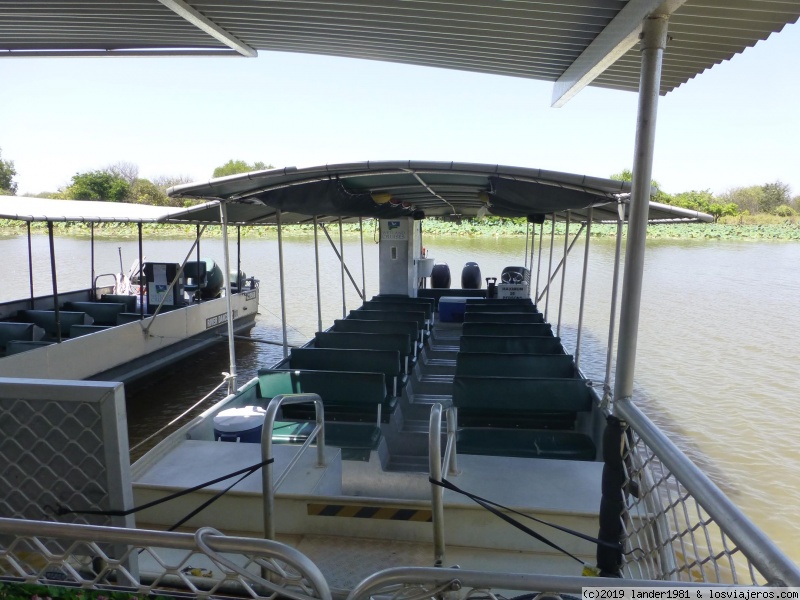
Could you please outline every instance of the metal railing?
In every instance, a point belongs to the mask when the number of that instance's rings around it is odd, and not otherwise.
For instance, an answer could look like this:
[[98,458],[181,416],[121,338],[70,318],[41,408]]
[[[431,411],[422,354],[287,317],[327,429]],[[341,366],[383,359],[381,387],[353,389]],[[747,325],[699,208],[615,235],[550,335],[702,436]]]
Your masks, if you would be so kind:
[[[398,567],[380,571],[363,580],[348,595],[347,600],[366,600],[370,598],[378,598],[396,600],[417,600],[454,597],[463,598],[476,597],[493,600],[505,597],[506,590],[549,592],[546,596],[561,594],[572,594],[580,596],[583,587],[606,587],[619,585],[621,580],[596,577],[563,576],[527,573],[507,573],[467,570],[455,568]],[[661,581],[625,580],[624,585],[635,587],[672,587],[674,583]],[[503,595],[492,593],[492,589],[503,590]],[[709,584],[686,584],[695,587],[705,586]]]
[[247,597],[256,599],[331,600],[331,592],[321,572],[306,556],[293,548],[271,540],[225,536],[210,528],[203,528],[192,534],[0,518],[0,581],[20,584],[65,586],[73,588],[171,596],[183,592],[196,598]]
[[[443,408],[441,404],[435,402],[431,409],[429,428],[429,468],[430,478],[434,481],[441,481],[443,470],[450,476],[457,475],[456,435],[457,423],[457,408],[450,405],[446,410],[447,433],[445,454],[443,460],[441,450],[441,421]],[[432,502],[432,516],[434,539],[434,564],[438,566],[444,564],[445,556],[444,521],[443,490],[441,486],[431,483]]]
[[743,585],[800,586],[800,569],[724,495],[722,491],[657,428],[631,401],[617,401],[614,408],[616,415],[629,426],[623,438],[623,459],[626,476],[624,503],[626,507],[621,517],[625,541],[624,576],[633,578],[679,582],[725,583]]
[[[268,405],[262,430],[261,446],[262,450],[262,460],[265,464],[262,476],[262,485],[264,510],[264,534],[266,539],[275,539],[274,501],[274,492],[281,484],[308,447],[316,440],[317,444],[317,467],[325,467],[324,455],[325,449],[324,420],[324,410],[322,400],[318,394],[306,393],[304,394],[283,394],[274,397]],[[281,405],[313,403],[315,407],[315,427],[276,481],[273,482],[273,452],[272,435],[275,419]]]

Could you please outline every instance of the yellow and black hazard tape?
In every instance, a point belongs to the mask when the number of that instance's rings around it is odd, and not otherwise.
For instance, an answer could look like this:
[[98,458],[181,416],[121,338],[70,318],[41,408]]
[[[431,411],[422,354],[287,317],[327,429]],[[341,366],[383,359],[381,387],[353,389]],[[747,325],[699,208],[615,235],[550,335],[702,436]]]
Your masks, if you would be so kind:
[[401,509],[385,507],[329,504],[307,504],[307,514],[311,516],[345,517],[369,519],[381,519],[399,521],[432,522],[432,510]]

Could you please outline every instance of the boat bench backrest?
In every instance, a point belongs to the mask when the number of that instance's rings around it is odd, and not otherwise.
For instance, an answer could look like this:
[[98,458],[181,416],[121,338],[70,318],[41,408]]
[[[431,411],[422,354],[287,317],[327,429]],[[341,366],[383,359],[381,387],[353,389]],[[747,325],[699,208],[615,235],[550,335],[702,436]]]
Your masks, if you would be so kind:
[[413,355],[412,337],[405,333],[377,333],[343,332],[332,331],[334,332],[318,332],[315,337],[314,344],[315,348],[346,349],[393,350],[400,352],[401,360]]
[[560,338],[551,336],[498,336],[476,335],[462,335],[460,339],[460,352],[485,352],[507,354],[564,354]]
[[584,434],[573,431],[514,429],[501,430],[480,428],[461,428],[457,434],[457,448],[459,454],[465,454],[533,458],[593,461],[597,458],[597,449],[591,438]]
[[[23,310],[18,312],[18,316],[22,321],[33,323],[43,328],[48,336],[57,338],[56,315],[55,311],[47,310]],[[70,311],[60,310],[59,314],[60,328],[62,337],[68,337],[70,328],[74,325],[80,324],[87,325],[93,324],[93,319],[84,312],[80,311]]]
[[544,323],[543,314],[531,312],[527,313],[517,312],[472,312],[468,310],[464,313],[464,322],[501,323]]
[[573,356],[564,354],[511,354],[476,352],[458,352],[456,360],[456,376],[462,375],[534,378],[538,377],[555,378],[572,378],[576,375]]
[[382,302],[398,302],[412,305],[412,306],[421,304],[429,307],[432,313],[436,310],[436,302],[434,298],[412,297],[396,295],[379,295],[381,294],[371,297],[371,301]]
[[397,395],[398,389],[404,384],[402,364],[400,360],[400,353],[395,350],[336,349],[322,348],[293,348],[289,354],[288,368],[327,371],[343,371],[375,372],[383,374],[388,387],[387,391],[391,395]]
[[7,346],[10,341],[38,341],[44,336],[44,330],[40,327],[32,323],[0,322],[0,353],[5,352]]
[[70,338],[74,338],[105,330],[110,328],[110,325],[73,325],[70,329]]
[[418,297],[432,298],[438,303],[441,297],[456,297],[477,298],[486,299],[486,289],[471,289],[449,288],[426,288],[418,290]]
[[502,301],[495,303],[475,303],[467,302],[465,305],[465,314],[472,313],[525,313],[540,314],[534,305],[530,304],[520,303],[507,304]]
[[425,315],[425,319],[428,320],[432,319],[433,310],[429,305],[420,303],[390,302],[384,300],[379,301],[368,301],[364,302],[361,308],[365,310],[394,311],[404,312],[407,311],[422,311]]
[[552,329],[550,323],[484,323],[466,322],[463,324],[462,335],[515,336],[553,336]]
[[20,353],[46,346],[54,344],[56,342],[48,341],[34,341],[10,340],[6,347],[6,356]]
[[459,424],[504,427],[541,427],[570,428],[574,422],[576,413],[590,411],[592,406],[592,394],[586,380],[575,378],[521,378],[480,376],[455,376],[453,384],[453,404],[459,411]]
[[419,339],[420,328],[416,321],[378,321],[369,319],[349,318],[335,320],[332,330],[338,332],[388,333],[395,333],[406,334],[410,336],[415,340]]
[[114,294],[103,294],[101,297],[101,302],[118,303],[124,304],[126,308],[123,312],[136,312],[137,304],[137,296],[132,295]]
[[117,325],[121,325],[136,321],[140,321],[142,319],[142,315],[137,312],[122,312],[117,317]]
[[[258,372],[260,398],[271,399],[280,394],[315,393],[321,397],[325,410],[325,420],[374,421],[380,404],[382,414],[388,419],[396,406],[396,399],[387,399],[385,378],[383,374],[372,372],[305,370],[287,370],[263,369]],[[309,420],[314,418],[314,407],[310,404],[283,406],[283,418],[297,418]]]
[[415,321],[420,329],[425,327],[426,320],[424,311],[400,310],[374,310],[359,308],[361,309],[351,310],[348,318],[352,318],[365,320],[388,321]]
[[94,319],[94,325],[117,325],[117,316],[128,309],[124,303],[99,302],[68,302],[64,305],[66,310],[73,311],[80,311],[84,312]]
[[516,298],[488,298],[478,299],[468,298],[466,302],[468,306],[491,305],[495,306],[508,305],[513,305],[518,306],[522,305],[531,306],[535,305],[530,297],[518,297]]

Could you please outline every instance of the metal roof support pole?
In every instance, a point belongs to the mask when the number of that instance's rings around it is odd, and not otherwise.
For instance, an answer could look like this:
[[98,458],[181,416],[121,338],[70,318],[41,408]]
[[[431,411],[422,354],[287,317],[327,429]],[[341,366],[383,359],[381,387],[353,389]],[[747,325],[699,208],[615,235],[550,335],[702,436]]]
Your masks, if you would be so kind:
[[55,324],[58,344],[62,342],[59,301],[55,255],[53,225],[52,221],[47,221],[50,255],[51,278],[52,282],[53,298],[55,317]]
[[94,222],[90,222],[90,230],[91,234],[90,239],[90,260],[91,282],[91,293],[92,295],[91,299],[92,301],[97,300],[96,296],[95,277],[95,256],[94,233]]
[[283,344],[283,354],[284,358],[288,357],[288,337],[286,315],[285,290],[284,287],[284,265],[283,256],[282,233],[282,211],[278,208],[276,216],[278,239],[279,271],[280,296]]
[[618,213],[616,243],[612,284],[610,313],[609,320],[609,330],[606,361],[606,368],[604,384],[604,391],[601,404],[601,408],[607,408],[611,400],[611,389],[610,385],[614,342],[615,337],[616,319],[616,310],[619,286],[619,280],[620,262],[625,206],[620,200],[618,203]]
[[544,223],[544,219],[540,225],[539,249],[537,266],[536,283],[536,288],[534,298],[535,302],[538,301],[539,289],[539,280],[541,268],[542,250],[543,233]]
[[527,264],[528,260],[528,249],[530,234],[530,223],[526,221],[526,229],[525,248],[524,263],[522,264]]
[[345,267],[343,253],[343,242],[342,221],[342,217],[339,217],[338,223],[339,231],[339,253],[341,276],[342,302],[343,316],[342,318],[346,318],[347,314],[345,288]]
[[[532,234],[530,256],[530,261],[525,265],[529,270],[529,276],[533,271],[533,266],[535,255],[535,239],[536,235],[535,228],[535,222],[532,226]],[[530,294],[530,276],[529,278],[529,296]]]
[[[201,259],[200,256],[200,241],[201,235],[200,228],[200,224],[196,224],[196,238],[197,242],[196,247],[196,260],[198,264],[197,271],[198,275],[200,269],[199,264]],[[198,303],[201,301],[200,292],[200,282],[198,277],[198,284],[197,295],[195,298]]]
[[[554,249],[554,240],[555,218],[555,213],[553,213],[551,217],[551,232],[550,247],[549,258],[548,279],[549,283],[552,279],[553,253]],[[550,285],[548,282],[547,291],[547,296],[545,304],[544,321],[548,320],[549,299],[550,293],[549,294]]]
[[668,19],[665,15],[645,18],[641,43],[642,57],[637,125],[633,169],[632,191],[628,224],[628,233],[621,301],[620,320],[614,395],[614,402],[630,400],[632,396],[644,265],[644,259],[655,140],[656,121],[663,53],[666,46]]
[[237,379],[235,345],[234,328],[232,305],[232,292],[230,274],[230,258],[228,234],[228,222],[227,205],[224,201],[220,201],[220,213],[222,238],[224,258],[224,269],[223,274],[226,293],[226,308],[228,337],[229,363],[228,394],[233,394],[237,387]]
[[366,301],[365,276],[365,262],[364,249],[363,226],[363,221],[362,217],[359,217],[359,225],[360,241],[361,255],[362,277],[362,301]]
[[316,214],[313,218],[314,228],[315,267],[317,302],[318,326],[318,331],[323,331],[322,326],[321,296],[320,275],[319,251],[318,242],[318,220]]
[[28,255],[29,278],[30,298],[30,308],[34,310],[34,287],[33,276],[32,253],[31,230],[31,222],[27,220],[27,233]]
[[589,207],[586,224],[586,231],[585,248],[581,287],[581,293],[579,307],[579,313],[577,334],[575,356],[575,361],[576,369],[580,369],[580,359],[583,321],[584,315],[586,285],[588,270],[588,262],[590,250],[591,225],[593,217],[593,207]]
[[560,333],[562,316],[563,302],[565,287],[566,272],[567,260],[569,252],[569,230],[571,219],[571,211],[566,211],[564,251],[563,264],[561,275],[561,281],[557,323],[557,337],[560,337]]
[[236,281],[236,288],[237,292],[241,292],[243,284],[243,279],[241,275],[241,226],[237,224],[237,258]]
[[142,228],[142,222],[138,222],[138,251],[139,285],[140,313],[140,318],[144,318],[145,305],[144,300],[144,292],[146,283],[143,265],[143,251]]

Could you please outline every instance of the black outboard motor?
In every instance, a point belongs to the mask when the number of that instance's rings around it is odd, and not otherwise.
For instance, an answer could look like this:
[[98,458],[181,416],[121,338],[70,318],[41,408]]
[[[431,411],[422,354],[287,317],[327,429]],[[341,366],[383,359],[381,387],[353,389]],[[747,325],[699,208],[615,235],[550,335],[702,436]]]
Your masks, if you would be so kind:
[[462,270],[461,281],[461,285],[462,289],[480,289],[482,286],[481,272],[477,263],[473,262],[467,262]]
[[447,263],[443,263],[441,264],[435,264],[432,270],[430,280],[431,284],[431,288],[450,288],[451,282],[451,276],[449,267]]
[[518,266],[510,266],[505,268],[504,268],[501,274],[501,282],[507,284],[530,284],[530,271],[526,267]]
[[487,291],[486,298],[497,298],[497,289],[496,285],[497,277],[487,277],[486,279],[487,287]]

